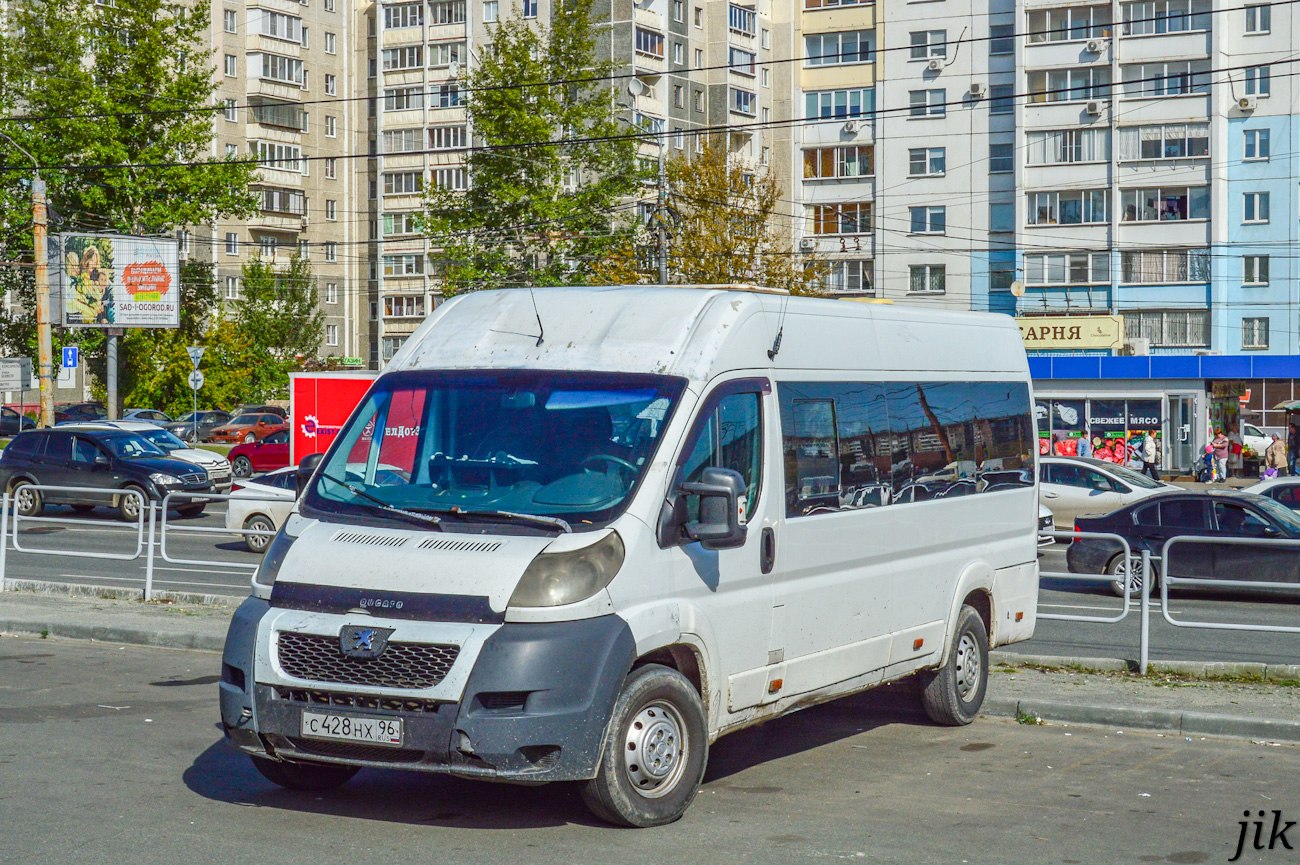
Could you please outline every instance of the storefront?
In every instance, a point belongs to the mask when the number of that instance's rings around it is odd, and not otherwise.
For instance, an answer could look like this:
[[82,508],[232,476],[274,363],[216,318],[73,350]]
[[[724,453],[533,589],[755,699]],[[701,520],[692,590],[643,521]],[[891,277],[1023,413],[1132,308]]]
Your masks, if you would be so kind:
[[1155,437],[1162,470],[1180,473],[1190,471],[1195,458],[1196,434],[1196,414],[1201,403],[1200,382],[1186,382],[1175,392],[1130,388],[1111,389],[1108,383],[1079,383],[1077,388],[1062,387],[1066,382],[1052,382],[1050,388],[1039,385],[1036,407],[1040,454],[1074,456],[1082,454],[1140,469],[1140,456],[1143,440],[1148,434]]

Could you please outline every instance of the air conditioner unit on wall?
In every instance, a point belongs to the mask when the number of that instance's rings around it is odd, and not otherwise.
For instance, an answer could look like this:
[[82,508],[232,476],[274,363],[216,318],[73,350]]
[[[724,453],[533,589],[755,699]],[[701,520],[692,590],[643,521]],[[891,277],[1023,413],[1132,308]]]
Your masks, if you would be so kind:
[[1252,111],[1256,109],[1257,105],[1257,98],[1253,95],[1242,96],[1238,101],[1238,106],[1241,111]]
[[943,68],[943,61],[938,58],[933,58],[928,61],[927,66],[928,70],[932,72],[940,72]]
[[843,132],[849,135],[855,135],[859,132],[860,125],[859,121],[855,120],[849,120],[844,123]]
[[1150,354],[1150,338],[1134,338],[1125,342],[1122,347],[1120,354],[1128,356],[1146,356]]
[[988,90],[985,84],[980,82],[971,83],[970,90],[970,96],[974,99],[982,99]]
[[1099,100],[1086,102],[1085,110],[1087,114],[1094,116],[1100,116],[1103,112],[1103,102]]
[[816,244],[815,240],[809,237],[805,237],[800,239],[799,245],[801,250],[806,252],[811,251],[815,248]]
[[1089,53],[1098,54],[1104,50],[1105,42],[1099,39],[1088,40],[1085,46],[1085,50]]

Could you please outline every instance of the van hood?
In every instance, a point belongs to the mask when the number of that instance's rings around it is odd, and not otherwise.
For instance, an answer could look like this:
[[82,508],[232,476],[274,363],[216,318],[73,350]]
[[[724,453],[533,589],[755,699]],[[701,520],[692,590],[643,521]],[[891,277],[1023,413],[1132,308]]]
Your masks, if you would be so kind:
[[[380,616],[399,609],[410,617],[436,619],[448,610],[468,615],[477,609],[479,617],[501,617],[515,588],[532,559],[557,538],[553,536],[495,535],[381,528],[303,520],[305,527],[290,548],[276,578],[272,604],[291,598],[307,601],[311,608],[332,612],[375,608]],[[402,602],[402,608],[389,607]],[[428,612],[419,614],[422,605]]]

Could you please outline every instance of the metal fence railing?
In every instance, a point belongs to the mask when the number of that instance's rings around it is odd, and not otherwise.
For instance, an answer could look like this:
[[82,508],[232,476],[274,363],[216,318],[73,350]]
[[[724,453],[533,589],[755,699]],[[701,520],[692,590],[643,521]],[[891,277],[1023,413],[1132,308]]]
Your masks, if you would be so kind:
[[[1161,580],[1162,615],[1171,626],[1186,628],[1283,633],[1300,633],[1300,626],[1295,626],[1193,621],[1175,618],[1169,609],[1168,596],[1170,588],[1180,586],[1222,589],[1226,588],[1300,591],[1300,581],[1285,582],[1178,576],[1168,573],[1171,569],[1167,563]],[[1192,536],[1173,536],[1164,543],[1161,556],[1164,562],[1171,563],[1170,550],[1178,545],[1191,546],[1195,545],[1236,547],[1271,548],[1296,551],[1297,567],[1300,571],[1300,540],[1273,538],[1235,538]]]

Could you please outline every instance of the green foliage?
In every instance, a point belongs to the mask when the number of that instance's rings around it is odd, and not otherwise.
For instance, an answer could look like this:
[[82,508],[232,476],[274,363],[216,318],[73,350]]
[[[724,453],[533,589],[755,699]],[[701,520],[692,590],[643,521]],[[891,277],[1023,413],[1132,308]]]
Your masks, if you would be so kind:
[[491,29],[491,42],[466,82],[473,95],[466,109],[477,138],[468,160],[474,187],[460,192],[436,188],[428,193],[424,228],[443,255],[433,263],[447,294],[484,288],[581,283],[590,279],[591,263],[626,241],[631,228],[616,219],[615,206],[636,189],[635,143],[616,122],[615,90],[601,81],[521,87],[517,85],[555,80],[557,70],[574,78],[598,78],[614,71],[613,63],[597,61],[590,20],[591,0],[555,4],[549,29],[524,20],[516,13]]

